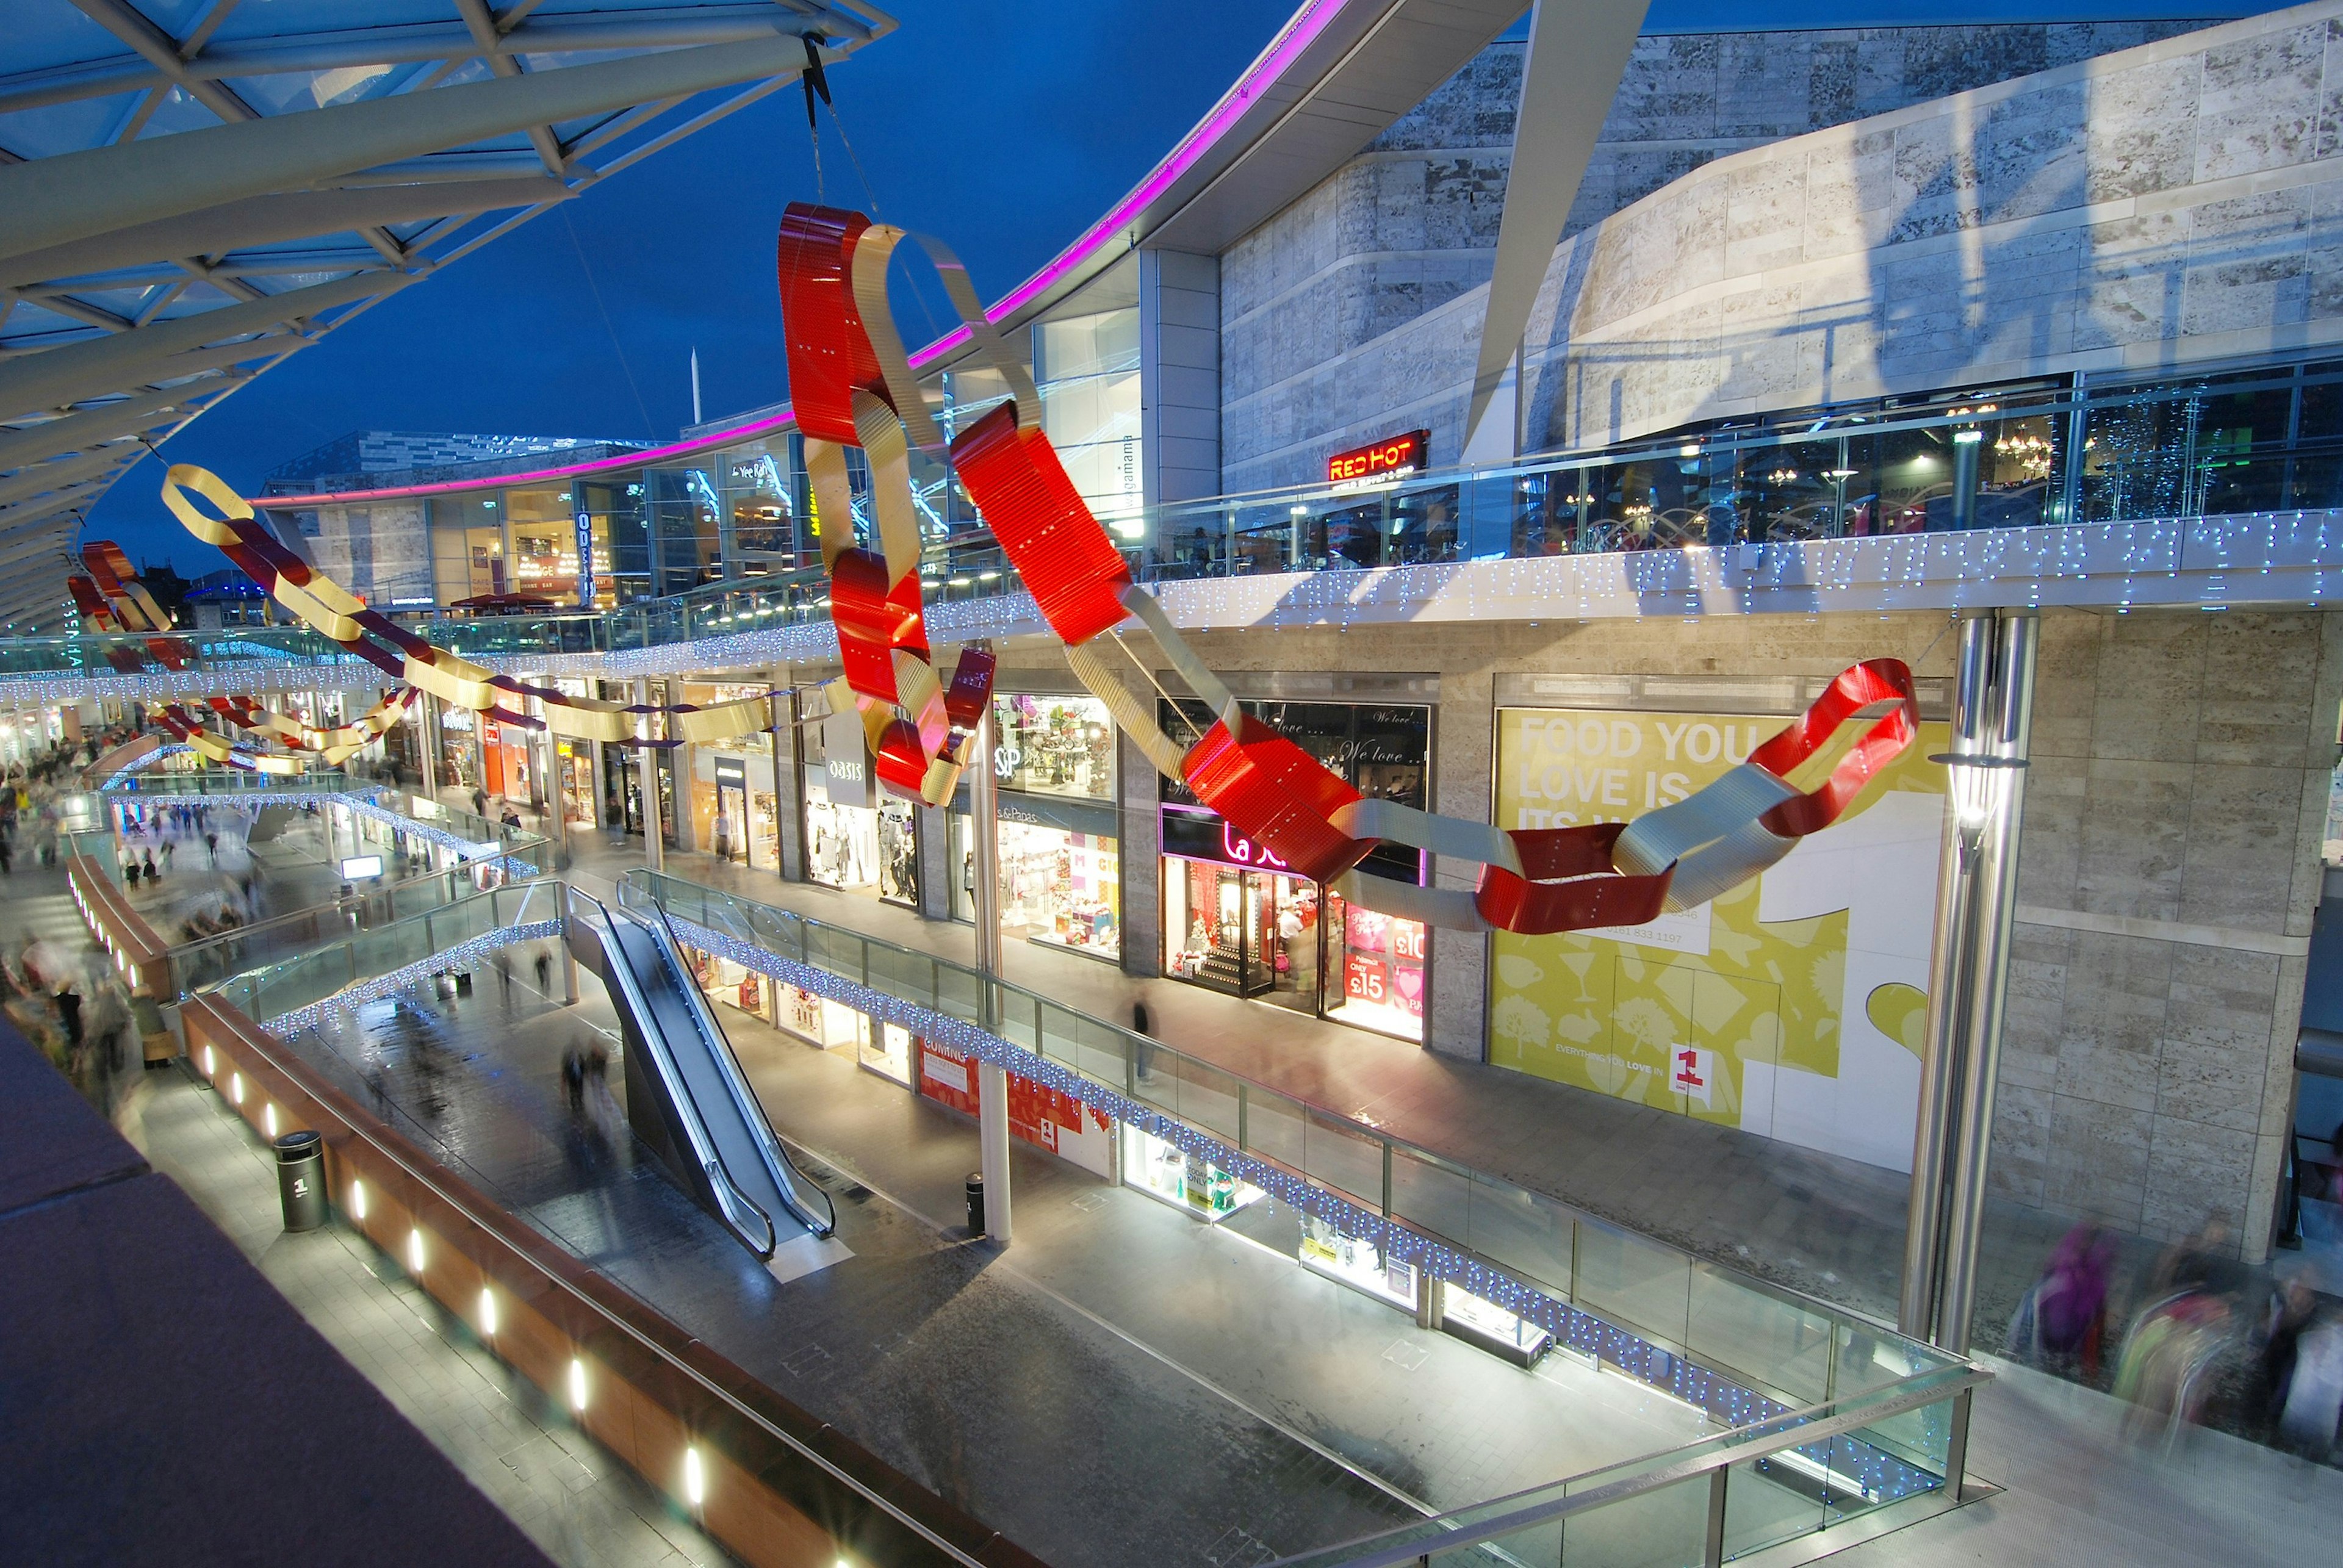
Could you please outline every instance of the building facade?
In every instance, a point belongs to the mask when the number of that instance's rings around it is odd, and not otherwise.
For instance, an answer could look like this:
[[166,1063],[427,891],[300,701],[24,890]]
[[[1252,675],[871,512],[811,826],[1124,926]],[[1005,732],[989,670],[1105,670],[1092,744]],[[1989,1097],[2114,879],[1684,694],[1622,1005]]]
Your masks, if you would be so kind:
[[[1511,829],[1626,816],[1678,797],[1725,769],[1811,699],[1818,681],[1860,658],[1896,656],[1918,672],[1928,734],[1941,739],[1956,603],[2046,604],[1993,1173],[2006,1223],[2050,1232],[2077,1216],[2169,1241],[2217,1219],[2258,1258],[2282,1224],[2295,1041],[2328,840],[2343,655],[2316,581],[2198,571],[2157,588],[2094,543],[2228,540],[2268,573],[2343,500],[2343,146],[2324,85],[2333,3],[2207,26],[2184,23],[1758,34],[1644,39],[1549,268],[1523,354],[1515,461],[1463,471],[1457,461],[1519,74],[1520,45],[1486,39],[1326,169],[1260,186],[1214,241],[1186,208],[1002,318],[1031,359],[1052,440],[1141,572],[1166,588],[1208,664],[1362,790]],[[916,473],[936,623],[987,628],[1001,652],[1003,912],[1011,934],[1770,1141],[1855,1182],[1909,1168],[1944,772],[1916,758],[1859,823],[1719,906],[1626,933],[1514,940],[1383,920],[1291,875],[1175,787],[1165,785],[1073,679],[1027,613],[997,598],[1006,568],[947,466]],[[802,449],[779,406],[687,432],[679,449],[511,476],[502,485],[412,482],[319,505],[353,538],[387,507],[423,513],[434,601],[502,590],[579,603],[558,561],[580,517],[592,538],[592,605],[682,594],[710,648],[823,589]],[[875,796],[851,736],[781,724],[768,747],[685,748],[661,766],[676,840],[935,918],[970,919],[965,807],[916,809]],[[759,680],[802,688],[835,671],[819,651],[769,641],[720,667],[661,668],[691,700]],[[632,771],[614,748],[566,785],[582,819],[640,823]],[[1417,467],[1364,491],[1332,483],[1328,463],[1345,451],[1421,431]],[[990,407],[1004,389],[948,353],[926,372],[949,427]],[[1752,565],[1798,544],[1843,577],[1797,597]],[[1169,732],[1194,718],[1170,670],[1131,680]],[[1419,616],[1374,607],[1450,579],[1475,608]],[[1472,869],[1395,857],[1372,869],[1453,886]],[[1968,584],[1916,608],[1896,587],[1944,569]],[[1967,540],[2030,529],[2012,568]],[[1352,568],[1414,566],[1443,576],[1366,578]]]

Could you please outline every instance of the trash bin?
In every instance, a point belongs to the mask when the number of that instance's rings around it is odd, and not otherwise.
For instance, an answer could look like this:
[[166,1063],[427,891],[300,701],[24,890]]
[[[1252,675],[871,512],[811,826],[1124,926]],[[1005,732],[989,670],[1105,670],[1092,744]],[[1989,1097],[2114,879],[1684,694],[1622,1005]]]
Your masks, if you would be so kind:
[[321,1136],[314,1131],[302,1130],[287,1132],[274,1140],[284,1226],[287,1232],[307,1231],[325,1224],[327,1214]]
[[985,1221],[984,1184],[981,1171],[969,1174],[965,1182],[965,1193],[968,1228],[971,1236],[986,1235]]

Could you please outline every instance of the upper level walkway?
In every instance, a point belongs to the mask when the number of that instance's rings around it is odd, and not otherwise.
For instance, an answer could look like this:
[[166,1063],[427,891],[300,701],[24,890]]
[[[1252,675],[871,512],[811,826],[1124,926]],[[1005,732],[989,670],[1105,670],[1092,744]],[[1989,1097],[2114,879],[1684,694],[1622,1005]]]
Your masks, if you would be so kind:
[[[2005,397],[1811,410],[1497,467],[1403,473],[1364,488],[1332,482],[1169,504],[1107,519],[1136,580],[1155,585],[1175,623],[1194,629],[1927,610],[1981,606],[2227,607],[2323,603],[2343,568],[2343,430],[2328,430],[2343,365],[2283,365],[2147,386],[2025,390]],[[733,578],[608,610],[422,621],[428,640],[507,673],[599,678],[754,669],[836,658],[825,572],[808,568]],[[136,637],[0,639],[0,700],[192,696],[379,684],[377,668],[306,628],[242,627],[177,634],[192,656],[182,669],[165,670]],[[921,582],[930,638],[940,644],[1046,630],[1012,565],[940,469],[922,484],[947,505],[929,508]]]

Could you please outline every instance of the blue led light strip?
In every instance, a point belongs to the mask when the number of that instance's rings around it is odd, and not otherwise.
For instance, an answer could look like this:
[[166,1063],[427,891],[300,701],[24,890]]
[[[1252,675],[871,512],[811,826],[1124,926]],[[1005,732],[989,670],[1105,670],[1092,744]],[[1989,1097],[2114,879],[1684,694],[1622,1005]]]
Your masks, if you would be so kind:
[[559,937],[562,924],[557,920],[499,927],[423,960],[368,980],[358,981],[319,1000],[270,1019],[261,1025],[266,1030],[281,1038],[318,1027],[328,1019],[350,1015],[360,1006],[403,990],[435,974],[463,966],[496,950],[531,940]]
[[[1345,1235],[1374,1242],[1387,1257],[1409,1263],[1544,1328],[1560,1342],[1708,1412],[1730,1427],[1738,1428],[1791,1413],[1792,1407],[1750,1390],[1614,1324],[1554,1299],[1472,1256],[1237,1150],[1150,1107],[980,1027],[762,949],[671,913],[668,916],[679,940],[774,980],[812,992],[1050,1088],[1233,1174],[1297,1209],[1331,1222]],[[1856,1483],[1869,1498],[1882,1503],[1940,1487],[1940,1479],[1854,1438],[1843,1437],[1796,1451]]]

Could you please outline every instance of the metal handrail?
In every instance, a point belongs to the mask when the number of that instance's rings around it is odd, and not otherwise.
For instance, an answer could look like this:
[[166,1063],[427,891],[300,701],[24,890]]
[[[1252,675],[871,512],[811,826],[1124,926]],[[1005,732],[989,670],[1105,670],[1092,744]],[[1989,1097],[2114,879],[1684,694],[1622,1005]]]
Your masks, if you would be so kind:
[[[751,1244],[761,1257],[769,1259],[777,1250],[779,1241],[777,1229],[769,1213],[737,1186],[719,1161],[710,1160],[702,1167],[722,1203],[729,1209],[735,1203],[745,1205],[761,1225],[765,1239],[761,1248]],[[738,1227],[738,1221],[729,1221]]]
[[[1893,1390],[1856,1410],[1839,1409],[1847,1400],[1826,1402],[1704,1440],[1671,1463],[1572,1493],[1568,1489],[1610,1472],[1630,1469],[1649,1460],[1631,1460],[1351,1542],[1275,1559],[1262,1568],[1400,1568],[1425,1558],[1493,1542],[1504,1535],[1584,1513],[1706,1474],[1720,1475],[1733,1466],[1859,1432],[1902,1412],[1956,1400],[1954,1446],[1948,1454],[1945,1481],[1958,1488],[1965,1467],[1966,1404],[1976,1388],[1993,1381],[1993,1374],[1977,1367],[1946,1367]],[[1468,1524],[1465,1515],[1482,1515]]]

